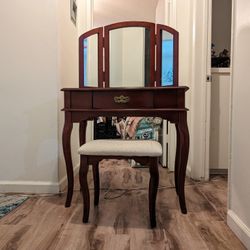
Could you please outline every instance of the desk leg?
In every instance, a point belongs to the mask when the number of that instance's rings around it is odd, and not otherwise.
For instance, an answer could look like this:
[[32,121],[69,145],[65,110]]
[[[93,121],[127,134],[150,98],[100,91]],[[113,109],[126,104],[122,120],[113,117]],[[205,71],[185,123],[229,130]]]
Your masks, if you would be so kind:
[[72,161],[71,152],[71,145],[70,141],[72,128],[73,128],[73,124],[72,123],[67,121],[67,113],[65,116],[65,121],[63,130],[63,134],[62,138],[63,146],[64,158],[65,158],[67,174],[68,184],[67,198],[66,199],[65,207],[70,207],[72,199],[73,194],[74,182],[74,178]]
[[180,155],[179,164],[178,183],[178,187],[179,201],[182,213],[185,214],[187,213],[186,205],[185,200],[185,184],[186,170],[188,157],[189,149],[189,133],[187,123],[187,116],[186,112],[184,112],[180,114],[180,120],[177,126],[178,126],[179,135],[180,141],[179,139]]
[[180,147],[180,132],[178,124],[175,124],[176,130],[176,148],[175,165],[175,187],[177,195],[179,195],[179,175],[181,154]]
[[[80,122],[79,125],[79,143],[80,147],[84,144],[86,143],[86,134],[87,120],[84,120]],[[80,187],[80,191],[82,191],[81,186]]]
[[84,120],[80,122],[79,127],[79,142],[80,146],[81,146],[86,143],[86,134],[87,120]]

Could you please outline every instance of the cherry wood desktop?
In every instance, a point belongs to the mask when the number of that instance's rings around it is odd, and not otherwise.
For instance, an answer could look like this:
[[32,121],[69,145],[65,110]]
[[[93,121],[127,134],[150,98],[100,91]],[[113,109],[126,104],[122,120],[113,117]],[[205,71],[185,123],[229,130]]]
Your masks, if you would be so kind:
[[65,205],[67,207],[71,206],[74,184],[74,178],[71,151],[71,146],[70,141],[73,123],[80,123],[80,134],[79,132],[80,145],[85,143],[87,121],[95,118],[99,116],[104,116],[108,117],[115,116],[121,117],[128,116],[161,117],[176,125],[177,142],[175,164],[175,182],[176,190],[179,200],[182,213],[187,213],[184,189],[187,162],[189,150],[189,135],[187,123],[187,108],[185,108],[185,93],[189,87],[179,86],[172,87],[154,87],[132,88],[65,88],[61,90],[64,92],[64,106],[63,110],[65,114],[65,121],[63,131],[63,150],[66,163],[68,183],[68,188],[67,197]]

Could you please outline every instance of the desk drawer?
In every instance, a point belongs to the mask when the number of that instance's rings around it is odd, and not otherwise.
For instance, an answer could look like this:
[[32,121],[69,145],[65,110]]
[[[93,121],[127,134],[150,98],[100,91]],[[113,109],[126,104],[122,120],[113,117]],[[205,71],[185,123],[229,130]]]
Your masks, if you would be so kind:
[[133,91],[117,91],[101,92],[103,91],[93,93],[93,108],[100,109],[108,108],[109,109],[140,108],[153,108],[153,95],[154,94],[149,91],[135,91],[131,90]]

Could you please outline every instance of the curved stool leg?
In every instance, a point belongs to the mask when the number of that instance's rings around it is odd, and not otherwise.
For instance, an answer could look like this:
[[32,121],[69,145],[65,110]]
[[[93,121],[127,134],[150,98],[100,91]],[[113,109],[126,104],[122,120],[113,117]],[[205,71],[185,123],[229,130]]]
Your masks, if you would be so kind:
[[84,206],[83,211],[83,223],[87,223],[88,222],[89,214],[90,202],[90,198],[88,184],[87,179],[88,169],[89,169],[87,156],[81,155],[80,166],[79,177],[82,193]]
[[158,187],[159,181],[158,162],[158,158],[155,158],[150,165],[150,173],[149,192],[149,206],[150,220],[151,228],[157,227],[156,226],[156,220],[155,209],[156,199]]
[[[79,145],[81,146],[86,143],[86,134],[87,120],[82,120],[79,125]],[[80,186],[80,190],[82,193],[82,190]]]
[[99,202],[100,184],[99,173],[99,162],[97,162],[93,164],[93,172],[94,188],[94,205],[97,206],[98,206]]

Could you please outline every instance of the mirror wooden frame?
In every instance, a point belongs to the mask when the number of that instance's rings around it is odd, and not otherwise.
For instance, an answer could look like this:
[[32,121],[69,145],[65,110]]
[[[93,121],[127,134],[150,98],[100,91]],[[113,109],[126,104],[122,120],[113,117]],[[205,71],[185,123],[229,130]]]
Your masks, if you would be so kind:
[[123,28],[134,27],[141,27],[150,30],[150,80],[149,84],[144,87],[161,87],[162,61],[162,32],[164,31],[168,32],[173,35],[173,45],[174,43],[173,52],[173,84],[169,86],[163,86],[166,87],[178,86],[179,57],[179,33],[174,29],[170,27],[165,25],[148,22],[136,21],[125,21],[111,24],[106,26],[93,29],[83,34],[79,38],[79,88],[89,87],[84,85],[84,51],[83,44],[85,39],[93,35],[97,35],[98,39],[98,88],[110,88],[110,43],[109,41],[110,37],[110,31],[117,29]]
[[170,27],[165,25],[157,24],[156,46],[157,48],[157,59],[156,78],[156,86],[158,87],[162,87],[161,85],[162,65],[162,32],[165,31],[173,35],[173,45],[174,43],[173,50],[173,54],[174,52],[173,59],[173,85],[170,86],[178,86],[178,82],[179,62],[179,32],[174,29]]
[[87,87],[85,86],[84,85],[84,39],[85,39],[94,35],[97,35],[98,43],[98,87],[102,88],[104,80],[103,75],[103,29],[102,27],[94,29],[93,29],[83,34],[79,37],[79,88]]

